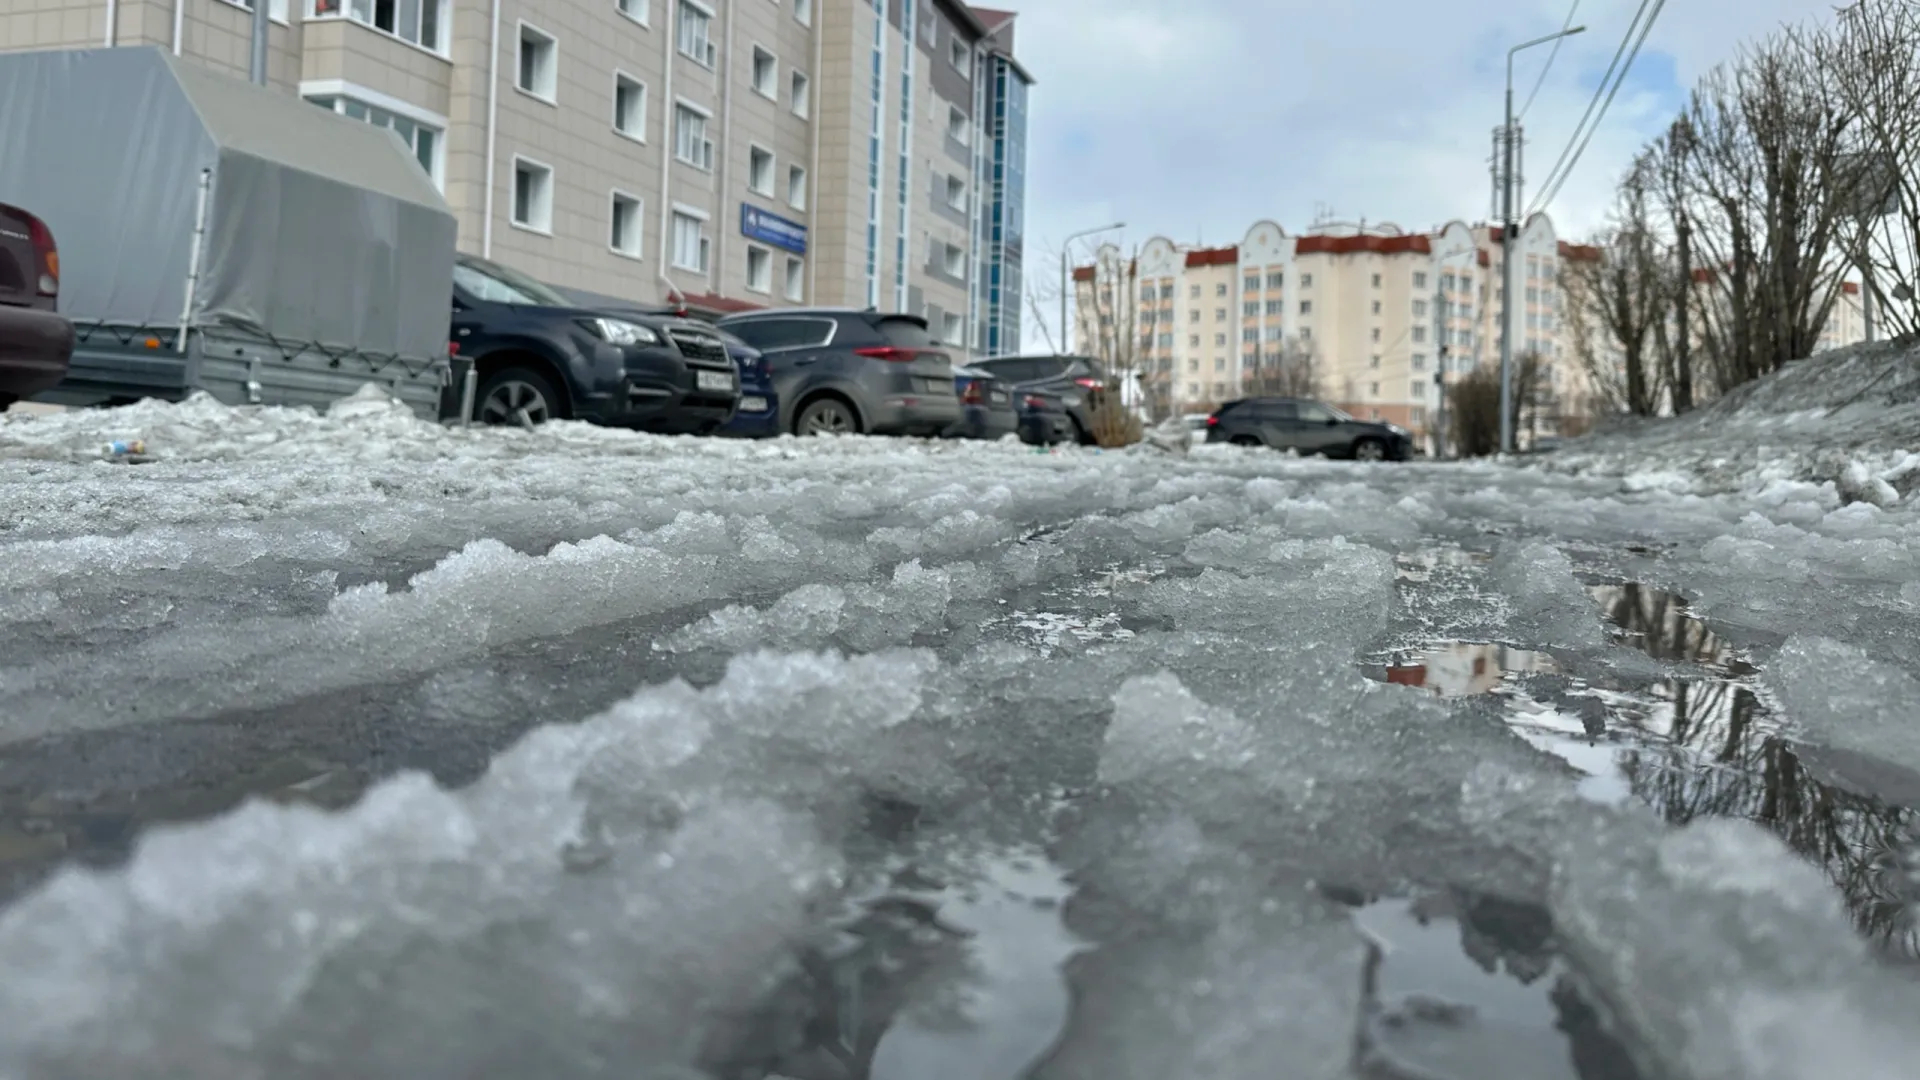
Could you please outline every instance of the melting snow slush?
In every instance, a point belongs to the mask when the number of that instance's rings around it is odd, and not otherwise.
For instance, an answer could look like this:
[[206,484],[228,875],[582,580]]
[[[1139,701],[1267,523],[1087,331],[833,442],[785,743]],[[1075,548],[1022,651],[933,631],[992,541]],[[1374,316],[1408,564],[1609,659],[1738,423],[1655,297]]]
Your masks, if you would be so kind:
[[[1920,762],[1912,641],[1920,639],[1920,538],[1912,505],[1845,504],[1833,486],[1768,477],[1718,492],[1484,465],[1349,466],[1222,449],[1031,455],[1009,446],[849,439],[756,444],[647,438],[559,423],[534,432],[441,432],[367,399],[329,416],[188,402],[0,423],[0,755],[0,1077],[43,1078],[556,1077],[1162,1080],[1166,1077],[1910,1077],[1920,996],[1910,973]],[[86,462],[78,448],[143,437],[158,461],[134,469]],[[1634,616],[1623,582],[1686,598],[1684,620]]]

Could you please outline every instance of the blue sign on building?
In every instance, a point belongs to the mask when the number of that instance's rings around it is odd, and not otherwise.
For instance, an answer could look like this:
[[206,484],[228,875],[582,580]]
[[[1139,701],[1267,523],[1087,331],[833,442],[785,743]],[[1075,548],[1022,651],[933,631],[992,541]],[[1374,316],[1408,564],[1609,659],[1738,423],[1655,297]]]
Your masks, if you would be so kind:
[[762,242],[799,255],[805,255],[807,248],[807,226],[744,203],[741,206],[741,232],[745,237]]

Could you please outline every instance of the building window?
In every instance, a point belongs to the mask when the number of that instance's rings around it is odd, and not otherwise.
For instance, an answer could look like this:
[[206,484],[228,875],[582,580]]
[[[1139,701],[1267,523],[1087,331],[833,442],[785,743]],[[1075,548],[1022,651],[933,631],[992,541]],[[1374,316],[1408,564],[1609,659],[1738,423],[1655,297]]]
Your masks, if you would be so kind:
[[793,115],[806,119],[810,114],[810,82],[808,76],[798,71],[793,71],[790,76],[789,108]]
[[1258,301],[1247,301],[1243,303],[1243,315],[1246,317],[1257,317],[1260,309],[1260,305]]
[[943,313],[941,323],[941,342],[947,344],[960,344],[963,336],[963,318],[957,313]]
[[622,73],[616,72],[613,97],[613,127],[617,132],[636,141],[645,142],[646,100],[646,88],[644,84]]
[[1243,330],[1243,342],[1258,342],[1258,327],[1245,327]]
[[793,6],[794,18],[803,25],[810,25],[812,14],[812,0],[793,0]]
[[1427,360],[1426,355],[1422,353],[1412,353],[1410,359],[1411,369],[1415,371],[1425,371]]
[[1369,384],[1369,396],[1376,398],[1380,396],[1380,385],[1377,381]]
[[1278,271],[1272,271],[1267,274],[1266,281],[1268,289],[1279,289],[1283,287],[1284,279],[1284,272]]
[[1371,311],[1372,315],[1380,315],[1382,312],[1382,302],[1377,300],[1372,302]]
[[804,299],[804,263],[800,258],[788,257],[785,261],[785,297],[791,301],[798,302]]
[[542,163],[516,156],[514,160],[512,222],[515,226],[550,234],[552,222],[553,175],[550,167]]
[[1223,307],[1215,309],[1215,321],[1225,321],[1227,317],[1227,309]]
[[338,96],[314,96],[306,100],[336,113],[394,130],[413,151],[415,158],[437,185],[442,183],[441,157],[444,134],[443,128],[396,114],[350,97]]
[[615,0],[617,10],[623,15],[643,25],[648,25],[650,20],[650,0]]
[[1251,292],[1259,290],[1260,284],[1260,277],[1256,274],[1246,275],[1243,279],[1243,291]]
[[947,133],[948,137],[963,145],[967,145],[969,141],[968,121],[966,114],[956,107],[949,105]]
[[1214,370],[1223,372],[1226,368],[1226,361],[1224,357],[1214,357]]
[[1198,347],[1200,344],[1200,338],[1198,334],[1191,334],[1189,337],[1189,343],[1190,347]]
[[1215,295],[1218,297],[1223,297],[1227,295],[1228,291],[1228,287],[1226,283],[1217,283],[1215,289]]
[[777,100],[777,60],[771,52],[757,45],[752,48],[751,65],[751,73],[752,87],[755,92],[771,100]]
[[519,90],[550,103],[554,102],[557,88],[557,42],[553,37],[525,22],[519,24],[518,60],[516,85]]
[[945,178],[947,204],[954,209],[966,209],[966,183],[959,177],[950,175]]
[[[310,10],[314,19],[346,17],[377,30],[444,55],[447,51],[448,0],[410,0],[401,4],[389,0],[313,0]],[[269,14],[277,20],[286,21],[288,0],[271,0]],[[238,0],[239,6],[252,10],[251,0]]]
[[1302,315],[1310,315],[1312,312],[1312,301],[1304,300],[1299,303],[1299,313]]
[[1426,417],[1424,407],[1420,407],[1416,406],[1411,408],[1409,418],[1411,424],[1420,425],[1424,424]]
[[1370,357],[1369,368],[1375,370],[1379,369],[1381,365],[1381,355],[1374,354]]
[[715,47],[711,40],[712,11],[689,0],[679,0],[678,13],[677,46],[680,53],[705,67],[712,68],[715,62]]
[[705,221],[699,216],[677,208],[672,212],[673,240],[673,250],[672,263],[676,268],[705,274],[707,268],[710,244],[705,234]]
[[770,294],[772,287],[772,255],[769,249],[750,244],[746,247],[746,288],[757,293]]
[[1418,343],[1424,343],[1426,340],[1426,328],[1421,325],[1416,325],[1411,328],[1411,337],[1413,342]]
[[1158,348],[1162,350],[1171,350],[1173,335],[1170,333],[1161,333],[1158,338]]
[[749,146],[748,188],[755,193],[770,198],[774,196],[775,156],[772,152],[757,146]]
[[1371,341],[1378,343],[1381,339],[1381,328],[1377,327],[1373,327],[1370,331],[1370,335]]
[[642,251],[642,238],[643,204],[639,198],[616,190],[611,196],[610,215],[610,248],[617,253],[639,259]]
[[1424,380],[1416,380],[1411,383],[1410,389],[1412,398],[1416,400],[1424,400],[1426,393],[1426,384]]
[[949,49],[949,58],[952,66],[970,77],[970,67],[969,62],[970,50],[965,42],[956,36],[950,40]]
[[1311,327],[1302,327],[1299,331],[1299,337],[1304,341],[1311,340],[1312,336],[1312,331]]
[[1227,336],[1223,333],[1216,333],[1214,336],[1215,346],[1224,346],[1227,342]]
[[1189,316],[1189,322],[1198,322],[1201,318],[1201,313],[1200,309],[1190,309]]
[[1427,285],[1427,275],[1425,272],[1415,271],[1412,275],[1412,286],[1417,289],[1425,289]]
[[1224,397],[1226,390],[1225,382],[1215,382],[1213,385],[1213,396],[1217,399]]
[[1382,275],[1378,273],[1371,274],[1371,286],[1376,289],[1382,287]]
[[1412,304],[1412,312],[1415,317],[1423,317],[1427,315],[1428,307],[1426,300],[1415,300]]
[[951,277],[963,277],[965,272],[965,249],[949,243],[944,245],[944,270]]
[[711,171],[713,164],[713,143],[707,136],[708,114],[683,103],[676,103],[674,112],[675,122],[675,156],[682,162],[703,170]]
[[1201,287],[1197,284],[1190,285],[1189,295],[1193,298],[1197,298],[1201,296]]
[[804,210],[807,203],[807,172],[801,165],[791,165],[789,171],[787,194],[787,203],[794,208]]
[[1264,313],[1270,316],[1279,316],[1283,314],[1284,308],[1284,302],[1279,300],[1269,300],[1265,302]]
[[1313,284],[1313,277],[1311,273],[1303,273],[1300,277],[1300,286],[1303,288],[1310,288]]

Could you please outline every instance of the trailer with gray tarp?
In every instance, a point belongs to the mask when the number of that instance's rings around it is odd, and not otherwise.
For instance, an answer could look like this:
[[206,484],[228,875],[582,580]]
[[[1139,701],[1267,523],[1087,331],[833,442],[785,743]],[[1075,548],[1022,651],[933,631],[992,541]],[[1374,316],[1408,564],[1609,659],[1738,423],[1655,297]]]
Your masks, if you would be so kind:
[[41,399],[75,405],[123,402],[144,397],[178,399],[200,389],[229,404],[326,404],[373,381],[428,417],[436,414],[448,372],[448,333],[456,222],[440,192],[393,132],[329,112],[285,93],[193,65],[154,47],[0,53],[0,200],[26,208],[46,221],[59,245],[62,270],[60,308],[75,324],[77,342],[69,378]]

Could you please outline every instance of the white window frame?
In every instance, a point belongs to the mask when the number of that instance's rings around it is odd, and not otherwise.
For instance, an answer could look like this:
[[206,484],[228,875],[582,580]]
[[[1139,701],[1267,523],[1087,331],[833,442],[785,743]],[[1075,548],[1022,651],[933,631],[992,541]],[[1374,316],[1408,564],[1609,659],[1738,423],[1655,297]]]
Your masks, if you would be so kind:
[[[549,237],[553,237],[554,189],[557,183],[554,168],[547,163],[516,152],[511,156],[512,180],[509,193],[509,224],[514,228]],[[517,218],[518,198],[518,178],[522,164],[544,171],[546,182],[543,212],[544,221],[522,221]]]
[[[559,55],[559,41],[553,34],[523,19],[516,21],[514,83],[515,90],[523,95],[550,105],[557,106]],[[550,59],[546,82],[550,83],[545,91],[521,86],[520,79],[528,31],[546,40]]]
[[[297,91],[301,99],[328,98],[334,102],[333,112],[344,116],[344,101],[348,98],[368,107],[381,110],[412,122],[416,127],[433,130],[435,138],[432,164],[428,168],[435,185],[444,191],[447,131],[450,123],[448,118],[372,88],[340,79],[304,80],[298,84]],[[417,161],[417,142],[414,147]]]
[[[290,26],[289,7],[289,0],[271,0],[268,10],[269,20],[282,26]],[[254,9],[250,0],[222,0],[227,4],[245,11],[251,14]]]
[[[710,70],[716,66],[717,48],[713,40],[713,25],[717,17],[714,9],[696,0],[675,0],[676,6],[674,32],[676,53]],[[704,50],[701,56],[687,50],[687,43],[682,28],[685,23],[685,14],[690,9],[705,18]]]
[[[709,131],[714,117],[711,111],[683,98],[676,98],[672,126],[673,155],[676,161],[704,172],[713,172],[714,142]],[[681,154],[680,125],[680,113],[682,109],[699,117],[702,122],[700,161],[689,159]]]
[[[628,72],[616,68],[613,73],[612,115],[610,122],[615,133],[630,140],[643,144],[648,142],[646,134],[649,90],[646,82]],[[637,86],[639,91],[639,116],[637,129],[622,128],[619,123],[619,109],[620,93],[623,82]]]
[[949,42],[948,58],[950,65],[970,80],[971,76],[970,63],[972,48],[956,34]]
[[[965,179],[955,174],[947,174],[945,178],[946,182],[946,201],[949,208],[963,210],[967,208],[967,189]],[[957,189],[958,199],[954,198]]]
[[[645,241],[644,232],[645,202],[641,195],[617,188],[610,190],[608,206],[609,210],[609,250],[614,254],[637,261],[644,260]],[[633,236],[631,246],[626,248],[614,242],[611,230],[615,208],[622,200],[630,201],[634,207],[632,219]]]
[[949,104],[948,108],[947,131],[947,137],[956,141],[963,146],[971,146],[971,126],[965,113],[956,106]]
[[[796,164],[790,164],[788,174],[788,183],[785,202],[792,208],[803,211],[807,210],[809,176],[806,168]],[[798,196],[796,200],[796,187]]]
[[804,119],[810,118],[811,81],[809,75],[797,69],[790,69],[789,84],[789,110],[794,116]]
[[[750,192],[771,199],[776,197],[777,156],[772,149],[749,141],[746,186]],[[765,154],[767,164],[765,188],[757,186],[754,181],[754,156],[757,152]]]
[[[750,90],[757,95],[771,101],[778,101],[780,85],[778,56],[770,49],[756,41],[750,44],[750,57],[749,76]],[[767,85],[764,89],[758,79],[759,64],[763,55],[767,61],[770,78]]]
[[[707,235],[707,229],[711,222],[711,217],[706,211],[686,204],[676,202],[671,204],[669,219],[673,232],[669,239],[671,251],[670,262],[671,268],[691,273],[708,274],[711,263],[711,248],[712,238]],[[678,221],[681,217],[695,221],[699,224],[697,248],[702,265],[694,266],[680,262],[679,227]]]
[[943,247],[941,268],[949,277],[964,277],[966,266],[966,248],[942,240]]
[[805,264],[802,258],[790,255],[785,258],[785,272],[784,295],[787,300],[798,303],[805,299]]
[[812,26],[813,0],[793,0],[793,11],[795,20],[804,26]]
[[[773,253],[771,248],[750,242],[745,245],[747,254],[744,261],[745,275],[745,287],[748,291],[764,295],[772,295],[773,283]],[[756,257],[764,272],[763,279],[756,284],[754,269]]]
[[[370,30],[399,42],[403,45],[443,60],[451,60],[453,0],[423,0],[422,13],[430,5],[437,10],[436,25],[439,40],[433,44],[409,40],[396,30],[388,30],[373,22],[370,3],[365,9],[364,17],[354,11],[355,0],[304,0],[302,7],[305,18],[310,21],[342,20],[356,23]],[[270,19],[283,25],[291,25],[284,13],[285,3],[270,6]],[[237,7],[251,12],[250,6],[242,0],[223,0]],[[272,14],[275,8],[283,10],[281,15]]]
[[[617,13],[640,26],[651,29],[651,0],[613,0],[614,6]],[[629,6],[638,8],[638,13],[628,10]]]

